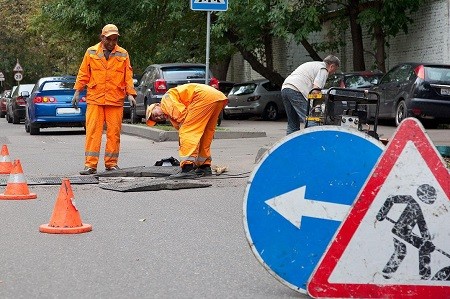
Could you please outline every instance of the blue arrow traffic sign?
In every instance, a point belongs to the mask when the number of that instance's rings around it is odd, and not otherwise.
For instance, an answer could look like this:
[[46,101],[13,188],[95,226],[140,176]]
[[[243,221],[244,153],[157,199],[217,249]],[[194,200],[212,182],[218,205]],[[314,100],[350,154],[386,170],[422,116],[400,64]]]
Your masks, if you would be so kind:
[[267,152],[250,177],[244,199],[244,225],[248,241],[255,256],[269,272],[285,285],[302,293],[306,293],[306,284],[341,222],[346,216],[352,204],[381,154],[384,147],[380,142],[354,129],[337,126],[320,126],[310,128],[287,136]]

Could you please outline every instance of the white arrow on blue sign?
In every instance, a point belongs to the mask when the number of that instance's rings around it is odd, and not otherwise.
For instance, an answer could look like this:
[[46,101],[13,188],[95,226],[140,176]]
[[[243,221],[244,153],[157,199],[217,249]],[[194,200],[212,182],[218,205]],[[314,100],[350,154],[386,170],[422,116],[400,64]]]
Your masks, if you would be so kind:
[[310,128],[287,136],[267,152],[250,177],[244,199],[244,225],[248,241],[255,256],[265,268],[281,282],[294,290],[305,293],[308,280],[340,224],[345,218],[350,208],[382,152],[384,146],[378,141],[357,130],[335,126],[320,126]]
[[226,11],[228,8],[228,0],[191,0],[191,10],[210,11]]

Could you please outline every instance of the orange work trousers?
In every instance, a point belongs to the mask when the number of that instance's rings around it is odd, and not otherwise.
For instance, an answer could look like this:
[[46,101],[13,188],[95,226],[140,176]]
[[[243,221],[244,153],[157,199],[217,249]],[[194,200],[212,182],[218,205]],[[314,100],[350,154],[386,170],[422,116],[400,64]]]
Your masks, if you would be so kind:
[[206,165],[211,165],[212,158],[210,149],[220,113],[228,101],[226,100],[211,102],[199,101],[191,103],[188,107],[186,117],[179,130],[179,154],[181,167],[186,164],[196,164],[197,166]]
[[113,106],[88,104],[86,112],[86,131],[85,154],[85,166],[97,169],[97,165],[99,160],[104,125],[106,125],[106,144],[104,158],[105,168],[116,166],[118,161],[120,146],[120,136],[122,124],[123,112],[123,106]]

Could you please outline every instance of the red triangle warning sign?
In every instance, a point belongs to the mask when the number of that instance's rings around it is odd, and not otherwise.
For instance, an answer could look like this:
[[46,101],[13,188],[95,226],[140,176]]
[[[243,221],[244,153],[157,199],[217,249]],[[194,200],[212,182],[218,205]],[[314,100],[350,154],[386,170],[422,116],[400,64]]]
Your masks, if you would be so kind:
[[402,122],[369,177],[350,211],[318,265],[307,286],[308,293],[315,298],[450,298],[450,175],[441,156],[428,137],[419,121],[411,117]]

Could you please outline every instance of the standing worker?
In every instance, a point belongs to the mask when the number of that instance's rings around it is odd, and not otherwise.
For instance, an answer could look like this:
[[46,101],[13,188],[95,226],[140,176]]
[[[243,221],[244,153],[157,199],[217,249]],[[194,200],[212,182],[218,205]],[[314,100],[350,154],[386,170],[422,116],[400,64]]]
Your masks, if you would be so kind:
[[[329,55],[322,62],[318,61],[314,61],[303,63],[288,76],[283,83],[281,93],[287,116],[287,135],[299,130],[300,130],[300,123],[305,121],[308,103],[307,96],[314,88],[322,89],[325,85],[328,75],[332,74],[340,67],[340,60],[335,56]],[[318,93],[321,91],[317,90],[312,93]]]
[[96,173],[100,152],[104,124],[106,124],[106,143],[104,161],[106,171],[118,170],[118,161],[120,146],[120,137],[123,115],[123,106],[125,97],[127,97],[132,107],[136,104],[135,98],[136,94],[133,82],[133,73],[129,56],[126,50],[117,45],[119,33],[117,26],[113,24],[108,24],[103,27],[100,38],[101,42],[87,49],[80,67],[74,89],[76,90],[72,101],[72,106],[77,107],[79,100],[79,94],[87,85],[87,96],[85,158],[85,168],[79,174],[87,175]]
[[147,125],[154,126],[157,122],[161,122],[169,119],[172,124],[179,132],[179,150],[181,173],[170,176],[173,178],[192,178],[200,176],[207,176],[212,175],[211,164],[211,154],[210,150],[216,127],[219,116],[227,101],[227,97],[220,91],[210,86],[203,84],[188,83],[169,89],[162,99],[160,103],[153,104],[148,107],[146,113]]

